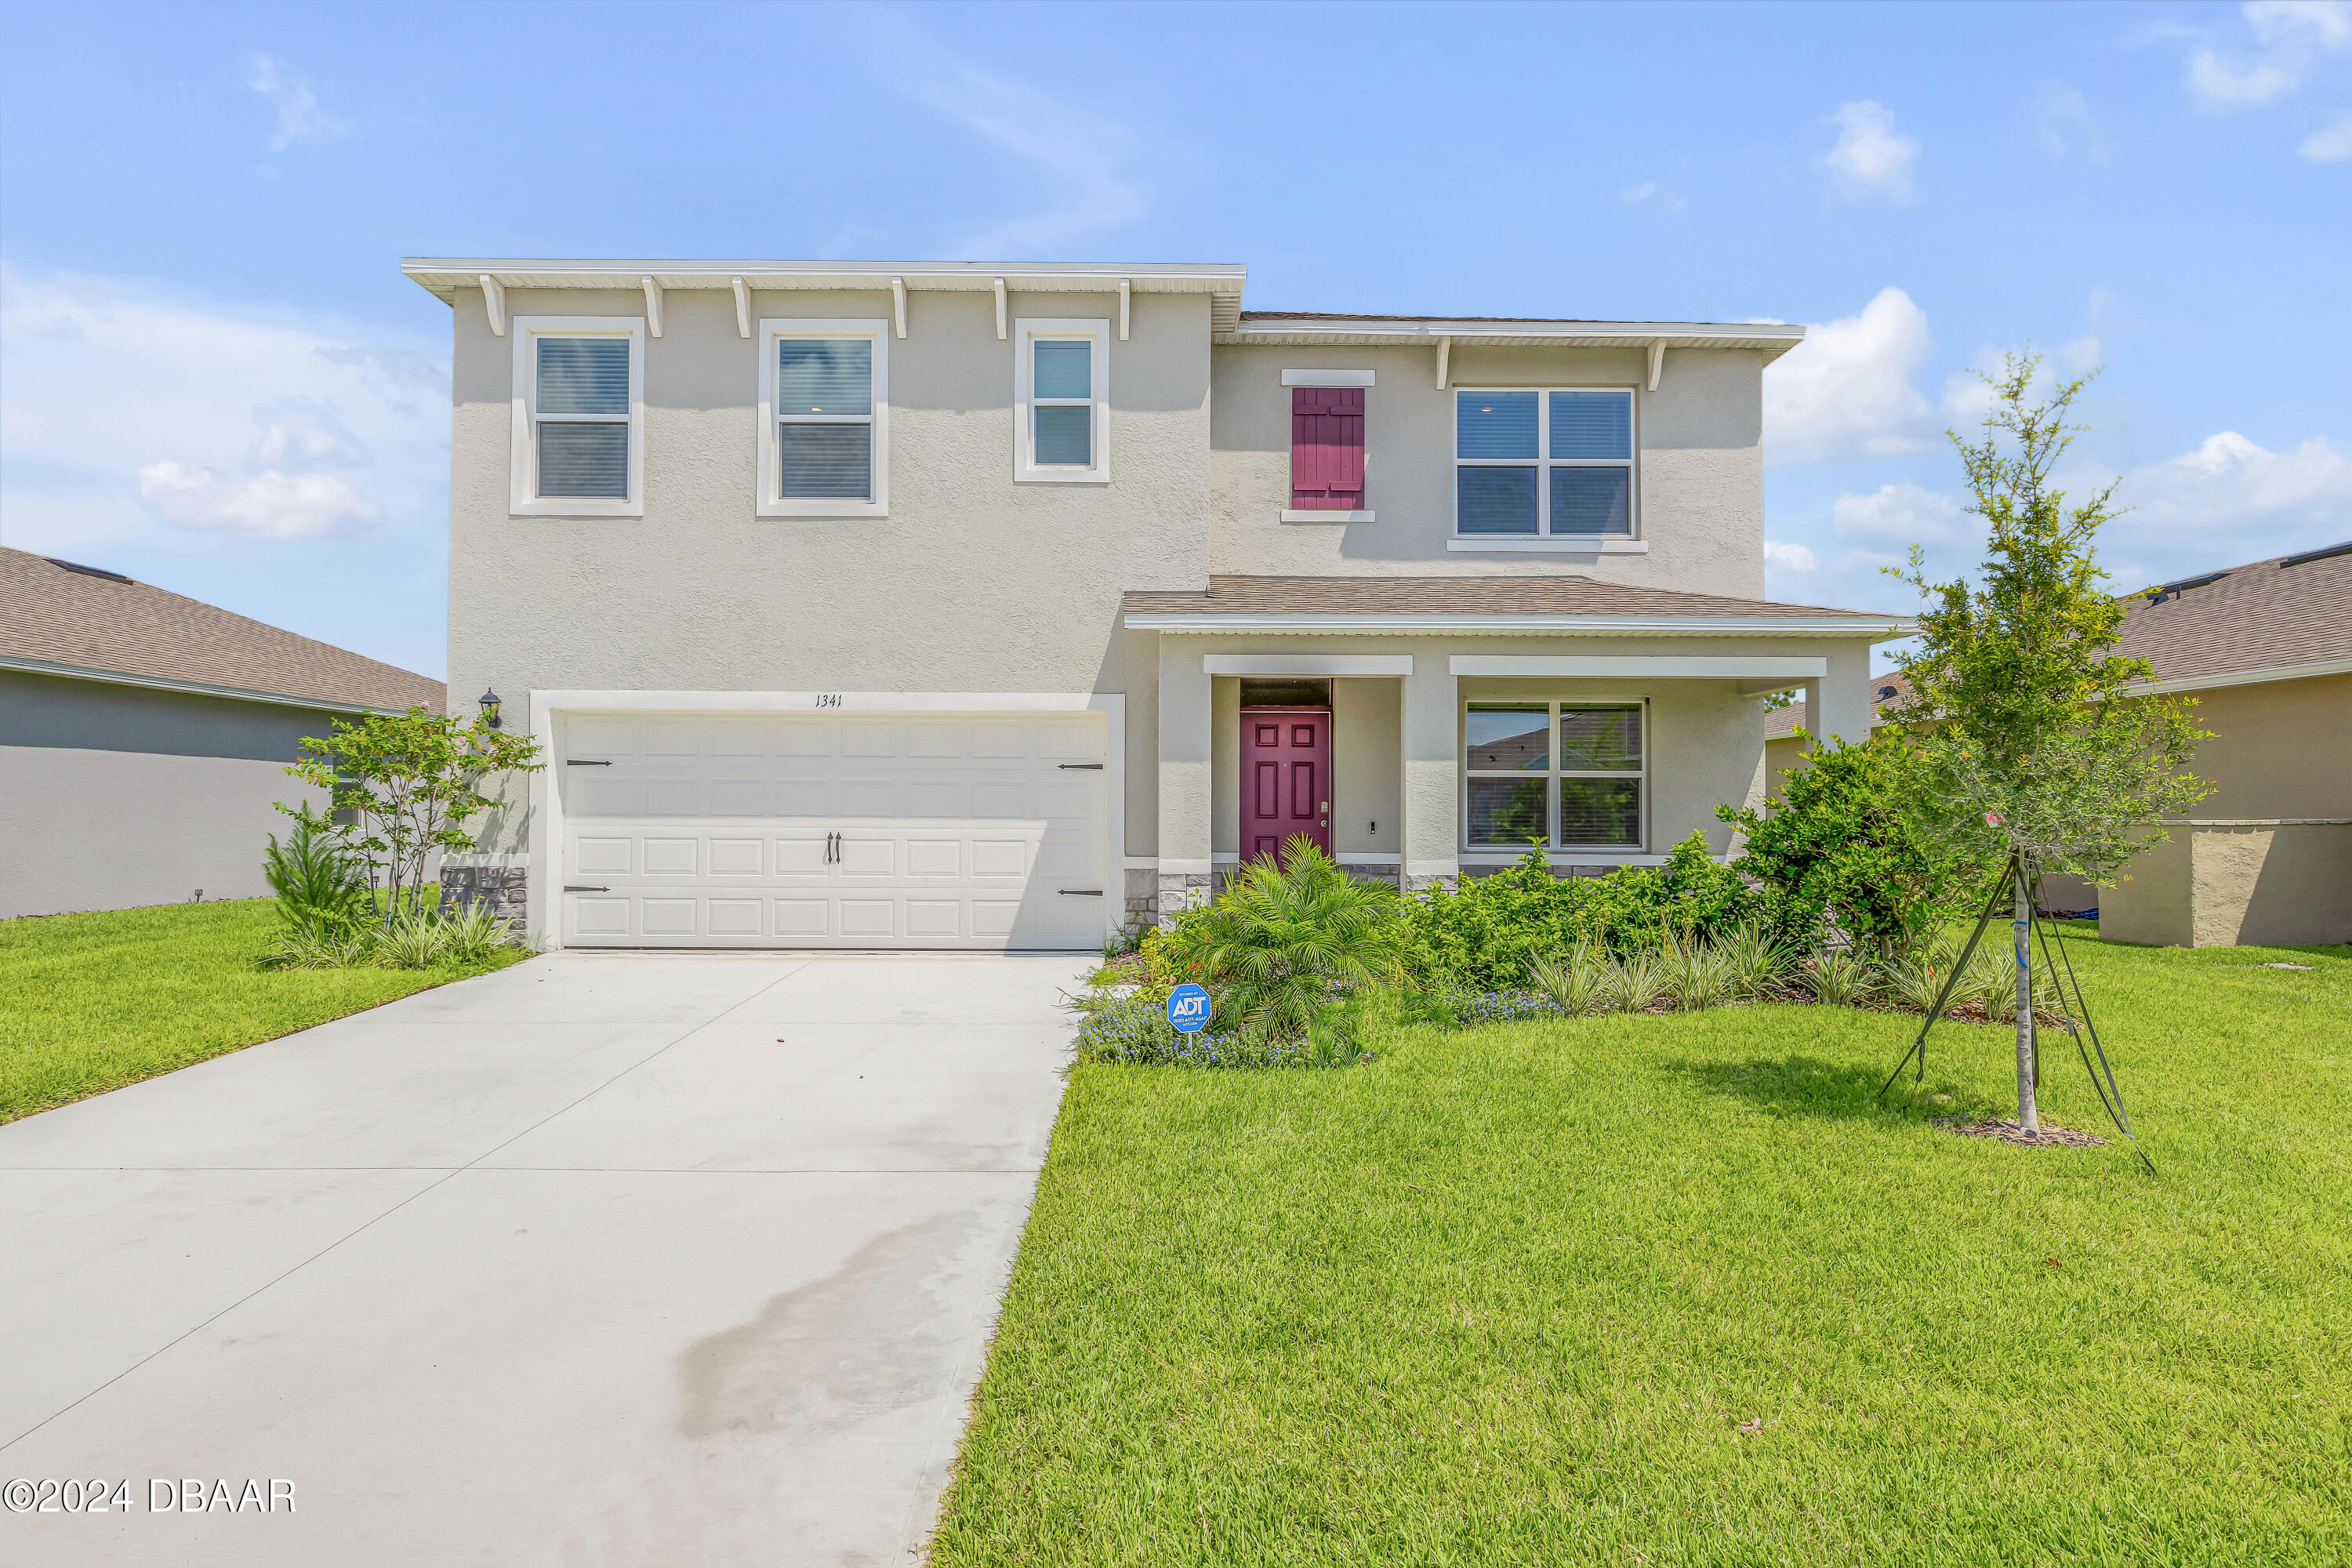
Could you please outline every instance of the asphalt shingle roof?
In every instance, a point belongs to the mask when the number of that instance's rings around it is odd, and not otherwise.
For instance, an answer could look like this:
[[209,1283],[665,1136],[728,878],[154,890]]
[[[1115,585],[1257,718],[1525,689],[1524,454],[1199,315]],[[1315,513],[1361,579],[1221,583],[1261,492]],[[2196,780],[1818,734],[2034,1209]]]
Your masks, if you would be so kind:
[[442,682],[142,583],[75,570],[42,555],[0,547],[0,656],[141,678],[184,682],[281,697],[402,710],[416,705],[439,712],[446,700]]

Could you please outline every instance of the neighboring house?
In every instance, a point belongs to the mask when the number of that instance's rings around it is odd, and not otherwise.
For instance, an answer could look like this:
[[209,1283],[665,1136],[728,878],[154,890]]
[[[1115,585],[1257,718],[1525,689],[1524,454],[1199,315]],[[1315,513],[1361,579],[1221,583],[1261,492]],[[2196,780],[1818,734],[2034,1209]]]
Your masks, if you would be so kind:
[[1727,847],[1716,805],[1762,798],[1764,692],[1803,683],[1833,734],[1863,731],[1870,646],[1911,629],[1899,618],[1763,600],[1761,375],[1799,327],[1244,312],[1242,267],[409,260],[405,274],[454,307],[450,669],[457,689],[495,689],[543,742],[549,763],[449,875],[524,906],[530,932],[553,945],[1078,948],[1205,897],[1218,875],[1300,833],[1361,874],[1419,888],[1507,864],[1537,838],[1561,874],[1654,862],[1693,832]]
[[[2045,906],[2058,910],[2098,910],[2103,936],[2167,945],[2352,942],[2352,542],[2165,584],[2127,600],[2116,651],[2148,660],[2158,676],[2136,691],[2194,695],[2194,722],[2210,733],[2189,764],[2214,790],[2189,817],[2162,823],[2167,837],[2131,861],[2114,888],[2098,889],[2078,878],[2053,877],[2042,885]],[[1802,704],[1770,714],[1772,784],[1799,759],[1800,744],[1789,730],[1804,721]],[[1890,701],[1901,689],[1899,676],[1874,679],[1873,697]]]
[[336,717],[443,705],[441,683],[110,573],[11,549],[0,549],[0,918],[263,895],[268,891],[261,868],[267,836],[287,826],[272,803],[321,798],[284,773],[306,735],[324,735]]

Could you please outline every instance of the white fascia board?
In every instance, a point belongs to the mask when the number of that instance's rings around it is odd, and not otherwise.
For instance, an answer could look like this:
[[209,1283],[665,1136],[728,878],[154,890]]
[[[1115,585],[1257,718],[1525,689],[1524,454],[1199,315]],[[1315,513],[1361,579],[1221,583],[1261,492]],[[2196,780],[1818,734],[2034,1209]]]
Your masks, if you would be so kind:
[[2158,695],[2210,689],[2243,685],[2325,677],[2352,673],[2352,658],[2260,669],[2136,684],[2125,689],[2126,695]]
[[1278,654],[1206,654],[1202,660],[1204,672],[1212,676],[1337,677],[1400,677],[1412,674],[1413,655],[1326,655]]
[[1407,635],[1540,636],[1544,635],[1742,637],[1754,636],[1828,637],[1884,641],[1916,634],[1917,623],[1900,618],[1858,622],[1852,618],[1768,617],[1511,616],[1336,615],[1313,616],[1242,614],[1180,614],[1137,612],[1123,616],[1125,628],[1184,634],[1278,633],[1292,635],[1349,635],[1370,632]]
[[0,668],[59,678],[331,712],[399,714],[404,710],[266,691],[67,665],[0,654]]
[[1280,373],[1280,384],[1286,387],[1370,388],[1376,386],[1375,372],[1370,370],[1317,369],[1283,369]]
[[509,289],[606,288],[636,289],[649,275],[663,289],[729,289],[740,276],[753,289],[868,289],[886,292],[896,277],[910,290],[990,290],[999,276],[1014,290],[1075,290],[1116,295],[1123,279],[1134,292],[1240,295],[1247,271],[1242,264],[970,263],[929,261],[698,260],[405,258],[401,264],[404,275],[446,300],[457,288],[477,288],[485,274]]
[[1700,657],[1544,656],[1489,656],[1456,655],[1449,657],[1449,672],[1455,676],[1522,676],[1570,678],[1719,679],[1769,678],[1800,679],[1826,678],[1828,662],[1824,658],[1738,656]]

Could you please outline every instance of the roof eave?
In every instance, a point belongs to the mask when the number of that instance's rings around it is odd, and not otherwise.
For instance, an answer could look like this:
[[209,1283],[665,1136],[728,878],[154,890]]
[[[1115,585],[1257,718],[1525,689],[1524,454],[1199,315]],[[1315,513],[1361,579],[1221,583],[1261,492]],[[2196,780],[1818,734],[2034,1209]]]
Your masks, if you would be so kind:
[[1711,637],[1781,636],[1844,637],[1880,642],[1915,634],[1917,622],[1901,617],[1871,618],[1790,616],[1691,617],[1584,616],[1445,616],[1318,615],[1130,611],[1122,617],[1126,628],[1170,633],[1279,633],[1314,635],[1382,633],[1406,635]]
[[63,664],[0,653],[0,667],[32,674],[325,711],[398,715],[409,710],[361,703],[349,700],[246,689],[150,675]]

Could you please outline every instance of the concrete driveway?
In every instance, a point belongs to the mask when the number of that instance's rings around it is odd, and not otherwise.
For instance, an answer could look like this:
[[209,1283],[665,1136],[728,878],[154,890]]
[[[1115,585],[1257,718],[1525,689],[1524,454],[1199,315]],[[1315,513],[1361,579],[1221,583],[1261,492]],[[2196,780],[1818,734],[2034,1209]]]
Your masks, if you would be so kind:
[[[1087,965],[1077,958],[554,954],[0,1128],[0,1481],[80,1481],[0,1514],[0,1563],[908,1564],[928,1533],[1058,1105],[1067,1023],[1055,1001]],[[128,1504],[89,1512],[97,1481]]]

